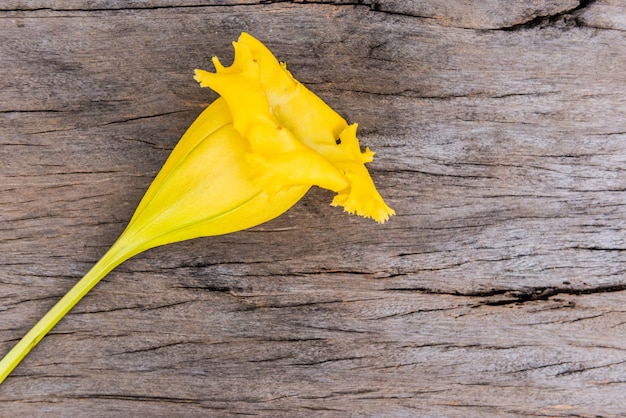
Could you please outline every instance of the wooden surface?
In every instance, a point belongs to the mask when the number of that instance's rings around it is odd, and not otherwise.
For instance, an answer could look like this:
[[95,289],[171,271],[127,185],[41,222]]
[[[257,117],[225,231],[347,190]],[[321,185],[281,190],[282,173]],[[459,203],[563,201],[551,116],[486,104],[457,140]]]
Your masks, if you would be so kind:
[[423,1],[391,0],[317,2],[205,1],[26,1],[0,2],[0,355],[4,353],[89,269],[121,232],[142,195],[184,130],[216,95],[192,80],[193,68],[211,68],[210,56],[232,59],[231,41],[246,30],[267,44],[294,74],[349,120],[359,122],[361,142],[378,153],[370,169],[380,192],[399,214],[382,227],[328,206],[333,194],[315,189],[281,218],[246,232],[170,245],[137,256],[110,274],[57,326],[0,387],[0,416],[313,416],[626,416],[626,4],[620,0]]

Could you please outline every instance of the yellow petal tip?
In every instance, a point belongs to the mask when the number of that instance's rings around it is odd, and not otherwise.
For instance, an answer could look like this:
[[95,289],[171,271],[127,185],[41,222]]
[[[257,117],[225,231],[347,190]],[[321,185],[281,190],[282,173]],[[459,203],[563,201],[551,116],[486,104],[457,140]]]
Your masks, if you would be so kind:
[[347,195],[340,193],[333,200],[331,204],[333,206],[342,206],[345,212],[372,219],[381,224],[385,223],[391,216],[395,215],[395,211],[384,203],[384,202],[380,196],[372,196],[365,198],[361,197],[360,200],[358,197],[351,193]]

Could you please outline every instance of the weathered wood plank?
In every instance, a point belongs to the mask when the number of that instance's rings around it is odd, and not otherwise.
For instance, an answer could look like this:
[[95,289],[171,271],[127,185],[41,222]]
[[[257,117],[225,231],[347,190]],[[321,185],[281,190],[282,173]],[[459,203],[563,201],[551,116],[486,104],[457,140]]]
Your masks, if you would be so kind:
[[0,386],[0,416],[57,414],[106,417],[130,410],[134,416],[261,414],[274,416],[317,415],[458,416],[580,415],[619,416],[626,414],[625,384],[626,206],[626,72],[625,6],[619,1],[496,2],[400,1],[257,4],[253,1],[50,2],[9,0],[0,5],[0,300],[0,354],[4,353],[92,265],[121,232],[147,186],[186,127],[216,96],[191,80],[192,68],[209,66],[211,55],[232,58],[230,43],[244,29],[264,41],[295,75],[350,120],[359,122],[361,142],[378,152],[371,169],[378,187],[399,215],[383,226],[345,215],[328,206],[332,195],[316,189],[284,216],[253,230],[154,249],[122,265],[92,291]]

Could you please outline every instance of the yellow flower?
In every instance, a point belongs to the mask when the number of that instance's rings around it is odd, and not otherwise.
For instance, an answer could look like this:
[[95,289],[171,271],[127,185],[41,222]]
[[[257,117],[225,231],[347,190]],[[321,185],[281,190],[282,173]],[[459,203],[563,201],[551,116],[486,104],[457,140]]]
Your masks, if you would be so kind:
[[195,78],[204,87],[210,87],[221,96],[202,113],[182,137],[143,198],[124,232],[104,256],[33,328],[0,362],[0,383],[43,336],[104,276],[123,261],[149,248],[202,236],[210,236],[239,231],[268,221],[287,211],[314,185],[337,192],[331,205],[343,206],[346,211],[384,222],[395,212],[386,205],[376,189],[364,164],[372,161],[374,153],[367,149],[362,153],[356,135],[357,124],[350,125],[318,97],[296,80],[262,43],[243,32],[238,41],[234,42],[235,58],[231,67],[225,67],[214,56],[215,74],[196,69]]

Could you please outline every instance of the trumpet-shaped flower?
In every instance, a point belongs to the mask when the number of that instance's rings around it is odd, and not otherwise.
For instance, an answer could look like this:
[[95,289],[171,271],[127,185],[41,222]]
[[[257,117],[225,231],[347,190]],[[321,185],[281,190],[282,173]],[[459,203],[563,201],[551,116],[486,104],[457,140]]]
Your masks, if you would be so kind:
[[331,205],[342,206],[348,212],[385,222],[395,212],[386,205],[376,189],[364,164],[372,161],[374,153],[368,148],[362,153],[356,135],[357,124],[350,125],[318,97],[296,80],[262,43],[243,32],[238,41],[234,42],[235,56],[233,64],[226,68],[214,57],[215,74],[196,69],[195,78],[203,86],[215,90],[221,97],[204,110],[183,136],[140,202],[126,229],[105,255],[33,328],[0,362],[0,383],[43,336],[103,277],[120,263],[141,252],[157,246],[198,237],[230,233],[258,225],[279,216],[295,204],[314,185],[337,192]]

